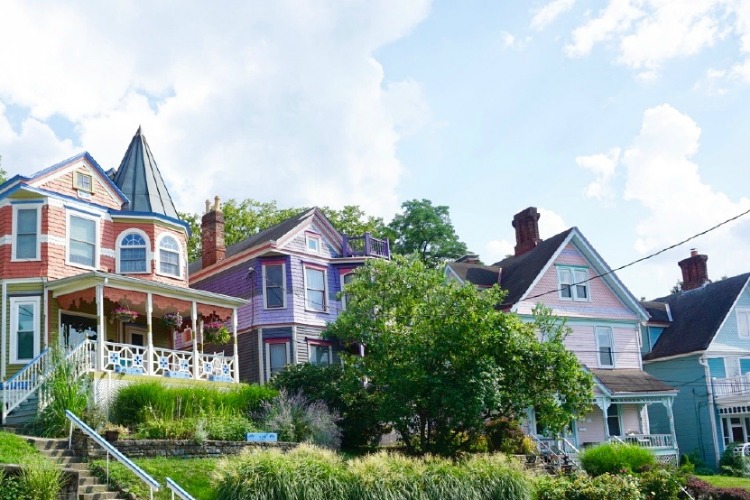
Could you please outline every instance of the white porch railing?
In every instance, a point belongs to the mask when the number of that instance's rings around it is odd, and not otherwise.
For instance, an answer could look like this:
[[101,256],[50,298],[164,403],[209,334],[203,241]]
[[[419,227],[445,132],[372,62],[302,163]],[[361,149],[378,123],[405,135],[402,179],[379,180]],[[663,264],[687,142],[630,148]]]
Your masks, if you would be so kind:
[[739,376],[727,378],[714,378],[712,381],[713,385],[714,395],[717,397],[733,395],[750,394],[750,372]]
[[674,436],[667,434],[629,434],[631,435],[619,436],[611,436],[608,440],[612,442],[637,445],[646,448],[675,448]]

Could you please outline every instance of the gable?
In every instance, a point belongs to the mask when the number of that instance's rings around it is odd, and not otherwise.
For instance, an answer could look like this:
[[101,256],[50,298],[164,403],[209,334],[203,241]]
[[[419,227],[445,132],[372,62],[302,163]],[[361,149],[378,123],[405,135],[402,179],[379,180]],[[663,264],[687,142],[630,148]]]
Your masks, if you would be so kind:
[[[119,210],[125,200],[102,171],[88,155],[83,155],[70,161],[48,169],[33,177],[27,184],[33,187],[42,189],[78,199],[84,202],[92,203],[109,208]],[[87,187],[81,189],[82,185]]]
[[750,291],[746,284],[737,298],[734,304],[720,326],[717,333],[712,340],[707,349],[707,353],[746,353],[750,354],[750,337],[740,337],[739,332],[738,310],[744,314],[750,311]]
[[[582,244],[572,237],[544,269],[522,301],[517,304],[516,311],[521,314],[530,314],[536,303],[542,303],[553,309],[554,314],[567,317],[590,318],[637,321],[639,317],[637,313],[623,301],[619,294],[615,293],[609,281],[595,277],[609,269],[602,269],[600,264],[592,261],[582,250]],[[590,281],[585,282],[587,299],[565,298],[560,291],[559,273],[568,270],[585,275]]]
[[[308,254],[313,257],[328,258],[340,257],[340,253],[336,247],[340,248],[340,243],[334,241],[327,227],[314,219],[311,223],[304,225],[286,236],[281,243],[280,248],[290,252]],[[313,242],[317,242],[318,251],[312,249],[307,245],[316,246]]]

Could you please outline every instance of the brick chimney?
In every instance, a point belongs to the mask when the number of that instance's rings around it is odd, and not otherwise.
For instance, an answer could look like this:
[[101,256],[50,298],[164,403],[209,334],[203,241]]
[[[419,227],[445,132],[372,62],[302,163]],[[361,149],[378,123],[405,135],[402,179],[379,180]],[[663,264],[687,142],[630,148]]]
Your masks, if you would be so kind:
[[536,207],[529,207],[516,214],[513,219],[512,224],[515,229],[516,237],[515,255],[519,256],[536,247],[541,240],[539,236],[539,231],[538,222],[540,215],[537,211]]
[[683,260],[678,263],[682,271],[682,290],[686,291],[702,287],[704,285],[711,282],[708,277],[707,268],[707,255],[699,254],[696,249],[691,249],[690,257]]
[[201,225],[202,245],[202,267],[205,268],[218,262],[224,259],[225,255],[224,228],[224,219],[223,214],[220,209],[220,199],[216,195],[213,207],[210,206],[210,201],[206,199],[206,212],[203,216]]

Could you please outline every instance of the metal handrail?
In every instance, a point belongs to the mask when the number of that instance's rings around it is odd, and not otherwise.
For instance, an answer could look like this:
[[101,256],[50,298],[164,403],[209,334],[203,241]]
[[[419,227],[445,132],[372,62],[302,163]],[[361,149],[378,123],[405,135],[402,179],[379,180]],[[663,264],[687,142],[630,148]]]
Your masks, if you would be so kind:
[[153,500],[153,492],[159,490],[160,486],[157,481],[118,450],[114,447],[101,436],[69,410],[65,410],[65,416],[71,421],[69,435],[69,449],[72,448],[72,436],[74,425],[79,428],[99,445],[107,451],[107,480],[109,480],[109,456],[110,454],[132,472],[148,485],[150,492],[150,499]]
[[174,500],[176,495],[183,500],[196,500],[191,495],[170,478],[166,476],[166,485],[171,491],[171,499]]

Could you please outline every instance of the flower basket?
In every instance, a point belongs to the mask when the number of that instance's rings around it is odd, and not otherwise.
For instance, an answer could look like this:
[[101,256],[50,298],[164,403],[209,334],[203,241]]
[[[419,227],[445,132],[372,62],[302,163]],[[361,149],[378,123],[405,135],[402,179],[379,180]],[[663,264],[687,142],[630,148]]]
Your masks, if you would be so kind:
[[177,329],[182,325],[183,319],[179,312],[172,313],[168,313],[162,316],[162,323],[168,328],[173,330]]
[[139,317],[138,313],[132,311],[126,306],[119,305],[111,312],[113,320],[117,321],[130,322],[134,321]]
[[203,327],[204,341],[207,342],[221,344],[229,343],[231,337],[230,333],[224,324],[218,321],[205,322]]

